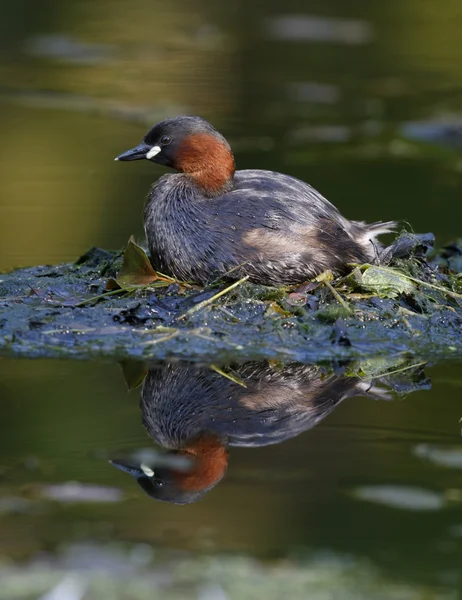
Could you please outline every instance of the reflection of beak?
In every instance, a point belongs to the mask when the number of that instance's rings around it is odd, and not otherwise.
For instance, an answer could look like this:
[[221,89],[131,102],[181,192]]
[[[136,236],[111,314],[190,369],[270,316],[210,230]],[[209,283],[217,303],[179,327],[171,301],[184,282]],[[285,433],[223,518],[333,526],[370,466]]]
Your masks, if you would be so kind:
[[154,477],[154,472],[151,468],[146,465],[142,464],[138,467],[125,462],[121,460],[110,460],[109,462],[116,467],[124,472],[128,473],[136,478],[145,477]]
[[151,146],[143,142],[137,146],[123,153],[114,159],[117,161],[130,161],[144,159],[150,159],[157,155],[162,149],[158,146]]

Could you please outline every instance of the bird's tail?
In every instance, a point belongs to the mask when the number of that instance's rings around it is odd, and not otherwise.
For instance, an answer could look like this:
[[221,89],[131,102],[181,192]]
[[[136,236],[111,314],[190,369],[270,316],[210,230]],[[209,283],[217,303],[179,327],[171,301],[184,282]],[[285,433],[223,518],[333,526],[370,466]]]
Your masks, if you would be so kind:
[[397,224],[395,221],[388,221],[384,222],[380,221],[376,223],[363,223],[360,221],[355,221],[352,230],[350,230],[354,240],[363,250],[365,259],[371,262],[378,262],[380,254],[383,250],[382,245],[377,241],[377,237],[385,233],[391,233],[396,230]]
[[361,224],[360,230],[357,235],[356,240],[360,245],[365,246],[370,246],[371,242],[374,242],[377,237],[383,234],[395,232],[397,225],[397,223],[393,221],[389,221],[387,222],[377,222],[370,224]]
[[378,400],[386,400],[388,401],[394,399],[390,391],[390,390],[375,384],[372,380],[362,380],[357,382],[355,389],[356,395],[364,396]]

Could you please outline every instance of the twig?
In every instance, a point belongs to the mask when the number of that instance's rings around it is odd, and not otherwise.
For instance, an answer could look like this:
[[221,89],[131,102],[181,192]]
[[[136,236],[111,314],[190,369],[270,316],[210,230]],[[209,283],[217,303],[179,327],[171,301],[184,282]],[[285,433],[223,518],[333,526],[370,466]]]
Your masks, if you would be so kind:
[[230,311],[223,306],[220,306],[217,308],[229,317],[232,318],[235,322],[239,322],[241,320]]
[[322,283],[324,283],[328,288],[331,292],[335,299],[340,303],[342,307],[350,313],[352,312],[352,310],[350,306],[346,303],[334,287],[327,280],[323,280]]
[[88,303],[92,302],[97,301],[108,296],[119,294],[123,292],[127,293],[133,290],[126,288],[120,288],[120,289],[109,291],[105,293],[87,299],[80,302],[73,306],[78,307],[80,307],[87,304]]
[[176,330],[171,333],[167,335],[160,338],[158,338],[154,340],[150,340],[145,342],[141,342],[139,346],[149,346],[164,342],[169,340],[172,339],[177,336],[180,332],[179,330]]
[[237,270],[248,264],[248,260],[230,269],[215,279],[211,281],[208,285],[212,286],[217,283],[221,281]]
[[[156,271],[159,280],[167,282],[171,284],[176,284],[180,286],[188,287],[193,287],[196,285],[192,282],[182,281],[175,278],[169,276],[158,271]],[[148,284],[148,287],[152,285],[153,284]]]
[[238,286],[242,284],[249,279],[249,276],[245,276],[245,277],[235,282],[226,288],[216,294],[210,298],[203,301],[198,304],[187,311],[179,317],[179,320],[182,320],[191,315],[201,310],[232,290]]
[[[158,333],[170,333],[178,331],[178,329],[177,328],[161,326],[158,326],[153,329],[139,330],[135,331],[139,335],[146,335]],[[129,327],[128,330],[133,330],[133,327]]]
[[374,377],[383,377],[391,375],[394,375],[411,369],[421,367],[419,366],[424,366],[428,363],[424,362],[420,362],[415,364],[414,364],[394,370],[395,371],[386,372],[381,375],[374,375]]
[[424,366],[428,363],[424,362],[417,363],[393,370],[393,371],[378,373],[369,374],[364,377],[356,374],[355,377],[358,377],[360,379],[364,379],[368,380],[372,378],[375,379],[382,377],[386,377],[390,375],[394,375],[411,369],[421,367],[419,366]]
[[407,319],[404,315],[401,315],[401,318],[403,322],[410,332],[411,331],[413,334],[415,331],[414,329],[411,325]]
[[[200,330],[194,329],[185,331],[185,335],[191,336],[190,335],[215,343],[216,343],[218,339],[200,332]],[[220,344],[224,344],[237,350],[243,350],[243,345],[239,344],[226,340],[220,338]]]
[[447,295],[460,299],[462,299],[462,295],[447,289],[443,287],[428,283],[403,273],[399,272],[401,274],[406,278],[416,283],[433,289]]
[[245,388],[247,388],[247,386],[244,381],[236,376],[233,375],[225,372],[217,366],[211,363],[210,368],[211,370],[226,378],[239,385]]
[[120,287],[119,289],[108,291],[104,293],[97,296],[92,297],[82,301],[73,307],[80,307],[88,303],[100,300],[110,296],[125,292],[128,294],[133,292],[137,290],[146,290],[164,287],[167,287],[177,280],[161,280],[160,278],[149,284],[145,285],[139,285],[135,284],[130,286]]

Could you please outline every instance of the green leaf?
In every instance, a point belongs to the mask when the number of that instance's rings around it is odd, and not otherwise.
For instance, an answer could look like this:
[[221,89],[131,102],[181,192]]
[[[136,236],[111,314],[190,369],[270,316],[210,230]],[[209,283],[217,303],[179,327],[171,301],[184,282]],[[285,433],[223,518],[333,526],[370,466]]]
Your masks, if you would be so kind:
[[400,294],[413,294],[416,290],[415,285],[404,275],[394,269],[380,266],[369,266],[362,274],[359,282],[362,287],[375,293],[382,297],[395,298]]
[[126,245],[122,267],[117,275],[116,280],[117,284],[122,288],[131,287],[135,285],[147,285],[155,281],[159,278],[156,272],[153,268],[148,257],[145,252],[135,241],[132,235]]
[[119,364],[122,370],[123,374],[128,390],[134,389],[140,386],[143,382],[148,372],[148,368],[146,363],[138,361],[130,360],[122,361]]
[[111,278],[107,280],[106,285],[106,290],[109,291],[113,291],[122,289],[121,287],[115,279]]

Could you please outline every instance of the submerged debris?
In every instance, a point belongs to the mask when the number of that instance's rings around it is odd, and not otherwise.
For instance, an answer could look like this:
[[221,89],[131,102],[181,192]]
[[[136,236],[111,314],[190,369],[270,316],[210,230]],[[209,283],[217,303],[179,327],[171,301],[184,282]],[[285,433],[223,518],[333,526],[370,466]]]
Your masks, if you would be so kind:
[[[249,283],[245,278],[233,284],[218,282],[205,289],[172,279],[153,270],[143,249],[130,238],[124,254],[93,248],[73,264],[31,267],[0,275],[0,354],[4,356],[53,357],[96,357],[158,359],[173,357],[218,361],[255,358],[289,358],[301,361],[363,356],[384,353],[404,353],[423,357],[462,355],[462,241],[453,243],[429,260],[425,256],[432,237],[404,233],[393,245],[394,251],[382,255],[381,265],[355,265],[347,277],[335,279],[329,271],[297,290],[269,288]],[[412,258],[396,258],[407,254],[412,247]]]

